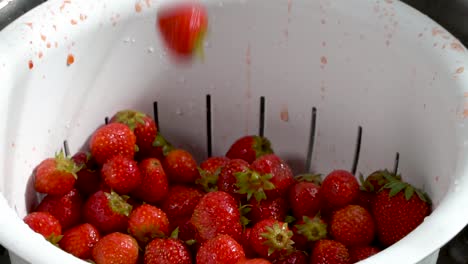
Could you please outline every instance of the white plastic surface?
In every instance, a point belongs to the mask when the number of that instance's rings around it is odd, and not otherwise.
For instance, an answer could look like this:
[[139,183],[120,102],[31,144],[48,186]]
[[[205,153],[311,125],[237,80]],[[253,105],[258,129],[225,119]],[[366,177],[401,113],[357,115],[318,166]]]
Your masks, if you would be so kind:
[[[151,114],[153,101],[158,101],[160,128],[169,140],[179,143],[201,159],[206,157],[206,127],[205,96],[210,93],[213,106],[213,155],[223,155],[234,139],[243,135],[257,133],[259,128],[259,97],[266,96],[265,135],[273,141],[275,151],[289,161],[296,172],[303,172],[309,137],[312,106],[317,108],[317,130],[311,170],[325,174],[336,168],[351,169],[359,125],[363,128],[361,151],[357,171],[366,174],[381,168],[393,168],[396,152],[400,153],[399,170],[404,178],[426,190],[434,201],[434,212],[416,230],[396,244],[361,263],[435,263],[437,250],[453,237],[468,223],[468,167],[465,97],[468,87],[466,50],[457,39],[422,14],[395,0],[363,0],[307,1],[247,0],[205,1],[209,6],[210,32],[207,40],[205,61],[189,65],[174,64],[163,47],[154,25],[158,6],[169,1],[87,0],[51,0],[23,16],[0,33],[0,117],[3,121],[0,127],[0,173],[0,243],[30,263],[83,263],[44,241],[20,221],[38,201],[32,190],[29,177],[38,162],[58,150],[67,138],[72,153],[84,146],[89,135],[102,123],[105,116],[123,108],[134,108]],[[68,67],[66,63],[68,55],[73,55],[76,61]],[[27,68],[30,60],[34,65],[32,69]]]

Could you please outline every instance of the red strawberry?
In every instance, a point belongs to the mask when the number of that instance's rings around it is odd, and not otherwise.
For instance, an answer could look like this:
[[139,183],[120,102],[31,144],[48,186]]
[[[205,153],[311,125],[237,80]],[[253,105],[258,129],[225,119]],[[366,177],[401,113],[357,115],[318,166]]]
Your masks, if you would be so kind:
[[147,151],[152,148],[152,144],[157,134],[157,128],[154,120],[149,116],[144,113],[138,111],[132,110],[123,110],[118,112],[110,119],[109,123],[121,123],[127,125],[134,133],[136,137],[136,144],[138,145],[139,151]]
[[245,173],[249,172],[249,164],[245,161],[241,159],[232,159],[222,168],[219,175],[217,184],[217,188],[219,191],[223,191],[228,193],[238,200],[240,201],[247,197],[246,194],[242,194],[238,193],[239,189],[237,185],[237,175],[240,173]]
[[171,223],[177,219],[187,218],[191,216],[196,206],[204,195],[202,191],[192,187],[181,185],[171,185],[168,194],[162,203],[161,208],[167,215]]
[[200,176],[198,169],[197,164],[193,156],[188,152],[184,150],[180,149],[174,149],[168,153],[163,161],[163,167],[168,176],[169,182],[179,184],[190,184],[194,183]]
[[237,262],[236,264],[271,264],[271,262],[265,259],[261,258],[250,259],[244,258]]
[[119,155],[117,155],[108,159],[103,165],[101,170],[101,174],[106,184],[115,191],[120,194],[128,194],[139,186],[141,182],[141,174],[137,162],[127,157]]
[[33,212],[26,215],[23,220],[33,231],[40,234],[47,240],[54,244],[60,241],[62,237],[62,230],[61,226],[59,222],[55,217],[50,214],[46,212]]
[[188,248],[181,240],[174,238],[155,238],[145,247],[144,258],[144,263],[147,264],[192,264],[192,258]]
[[283,197],[279,197],[275,199],[270,199],[258,201],[254,200],[251,204],[250,210],[248,214],[248,218],[252,224],[256,224],[262,220],[271,218],[280,221],[285,221],[286,216],[289,208],[288,204]]
[[114,192],[109,192],[99,191],[90,196],[83,206],[83,212],[84,220],[97,228],[100,232],[105,234],[113,232],[124,232],[127,230],[128,222],[128,217],[133,207],[125,201],[125,199]]
[[304,216],[308,216],[313,217],[319,212],[322,206],[323,202],[322,193],[321,195],[320,186],[315,183],[311,182],[302,181],[300,182],[296,182],[291,188],[288,194],[288,200],[291,206],[292,211],[295,218],[300,219]]
[[231,159],[242,159],[250,164],[258,158],[264,155],[273,153],[270,142],[267,138],[253,135],[248,135],[250,136],[245,136],[236,140],[230,147],[225,156]]
[[308,256],[302,251],[294,251],[294,252],[275,260],[273,260],[272,264],[307,264],[309,263],[308,259],[309,260]]
[[132,211],[129,217],[128,226],[129,233],[140,242],[145,244],[153,239],[157,237],[164,237],[169,235],[169,221],[166,214],[160,209],[154,206],[147,204],[143,204]]
[[62,196],[56,196],[48,195],[44,197],[44,198],[37,207],[35,211],[47,212],[53,215],[60,223],[63,230],[65,230],[81,222],[81,212],[83,204],[83,200],[77,189],[73,189],[66,194]]
[[187,241],[192,242],[197,239],[197,232],[195,228],[191,222],[191,217],[189,216],[187,217],[180,218],[176,218],[172,221],[168,221],[170,222],[170,231],[173,232],[176,230],[178,231],[178,238],[183,241]]
[[421,191],[408,183],[395,179],[385,185],[376,195],[372,208],[372,212],[375,220],[379,241],[385,246],[389,246],[395,243],[407,235],[422,223],[425,217],[429,215],[431,211],[430,199]]
[[240,173],[236,174],[237,180],[237,184],[239,187],[239,193],[243,194],[247,194],[247,198],[249,201],[253,194],[257,201],[265,199],[273,199],[278,197],[285,196],[290,187],[295,183],[291,168],[275,154],[268,154],[260,157],[253,162],[250,167],[251,171],[247,173]]
[[117,232],[114,232],[103,237],[99,240],[93,248],[92,253],[92,257],[96,264],[112,264],[116,263],[121,264],[136,264],[138,260],[139,249],[137,241],[129,235]]
[[375,234],[375,226],[374,221],[370,213],[364,208],[358,205],[348,205],[336,211],[333,215],[330,224],[330,234],[336,241],[340,242],[346,246],[356,246],[369,245],[373,241]]
[[75,226],[64,233],[63,237],[60,241],[59,245],[61,249],[79,258],[84,260],[91,259],[92,249],[97,242],[99,241],[100,237],[99,231],[93,226],[87,223]]
[[353,203],[354,204],[359,205],[366,209],[370,211],[372,203],[375,198],[375,193],[362,190],[359,190],[358,196],[357,197]]
[[229,235],[239,242],[241,238],[242,227],[240,219],[240,214],[237,202],[232,196],[225,192],[219,191],[211,192],[204,195],[196,206],[192,215],[191,221],[201,239],[206,240],[211,239],[220,234],[224,234]]
[[251,230],[253,229],[246,227],[248,228],[245,228],[242,234],[241,240],[241,244],[244,250],[245,254],[247,258],[254,258],[258,255],[257,254],[253,249],[250,244],[250,238]]
[[241,259],[245,258],[245,255],[242,246],[234,239],[228,235],[222,234],[208,240],[202,244],[196,255],[196,263],[201,264],[235,264]]
[[159,160],[155,158],[149,158],[142,160],[139,164],[139,170],[141,174],[142,179],[141,183],[132,193],[132,195],[148,203],[157,203],[165,199],[168,193],[168,181],[167,177]]
[[207,11],[203,5],[192,2],[188,4],[177,5],[167,9],[162,9],[157,16],[157,26],[163,40],[170,51],[179,56],[184,57],[190,57],[194,54],[203,54],[203,41],[207,31],[208,23]]
[[344,245],[339,242],[332,240],[328,240],[324,239],[316,242],[313,248],[311,257],[310,264],[351,264],[350,258],[348,250]]
[[349,251],[351,262],[354,263],[358,262],[378,253],[382,250],[374,246],[356,246],[358,247],[353,247],[349,248]]
[[217,191],[217,184],[220,173],[223,167],[224,167],[229,163],[229,159],[225,157],[210,157],[201,163],[199,168],[200,178],[195,182],[204,188],[203,189],[207,192],[212,191]]
[[276,259],[287,254],[292,252],[294,243],[292,240],[293,232],[288,228],[288,224],[284,222],[279,221],[272,219],[266,219],[259,222],[253,226],[250,236],[250,244],[260,257],[271,259]]
[[90,147],[91,154],[94,158],[98,164],[103,164],[110,158],[116,155],[124,156],[130,159],[133,159],[135,151],[136,138],[132,130],[127,126],[123,124],[119,123],[110,123],[97,129],[92,135],[89,143]]
[[77,152],[72,158],[78,166],[83,166],[77,173],[77,180],[75,184],[75,188],[85,197],[90,197],[88,196],[92,194],[99,190],[99,185],[100,187],[101,181],[100,174],[98,165],[96,164],[90,153],[86,152]]
[[72,160],[64,155],[63,151],[61,151],[52,158],[48,158],[42,161],[36,168],[34,175],[34,187],[37,192],[46,194],[57,195],[64,195],[70,191],[74,186],[77,177],[76,173],[82,168]]
[[321,190],[325,203],[329,208],[336,209],[340,208],[352,203],[358,195],[359,191],[359,184],[357,180],[350,172],[343,170],[335,170],[326,176],[322,183]]
[[294,245],[296,249],[304,251],[308,251],[314,242],[327,237],[327,224],[318,216],[311,218],[306,216],[302,216],[304,217],[298,221],[292,228],[293,234],[292,240],[295,242]]
[[401,176],[390,172],[387,170],[377,170],[369,175],[364,181],[364,179],[361,173],[360,178],[360,179],[362,187],[361,189],[369,192],[377,192],[386,184],[391,180],[401,180]]

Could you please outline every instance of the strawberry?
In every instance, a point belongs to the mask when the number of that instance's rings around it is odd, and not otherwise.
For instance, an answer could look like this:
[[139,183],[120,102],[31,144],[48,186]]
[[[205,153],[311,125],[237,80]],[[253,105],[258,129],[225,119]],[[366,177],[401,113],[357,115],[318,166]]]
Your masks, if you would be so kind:
[[358,246],[369,245],[373,241],[375,234],[375,226],[374,221],[370,213],[364,208],[358,205],[348,205],[336,211],[332,216],[330,224],[330,234],[336,241],[340,242],[346,246]]
[[83,212],[84,220],[97,228],[101,233],[105,234],[113,232],[124,232],[127,230],[128,222],[128,217],[132,209],[132,206],[126,202],[126,197],[122,197],[113,191],[111,192],[98,191],[88,198],[83,207]]
[[113,232],[101,238],[95,245],[92,250],[92,255],[93,259],[96,264],[112,264],[116,263],[121,264],[136,264],[138,260],[139,249],[137,241],[129,235],[117,232]]
[[60,223],[63,230],[65,230],[81,222],[81,212],[84,201],[77,189],[73,188],[70,192],[62,196],[58,196],[46,195],[37,207],[35,211],[42,212],[47,212],[53,215]]
[[247,194],[247,198],[249,201],[253,194],[255,198],[258,201],[265,199],[273,199],[278,197],[285,196],[290,187],[294,184],[293,174],[291,168],[280,158],[274,154],[268,154],[260,157],[253,162],[250,167],[250,171],[246,173],[236,173],[237,181],[237,185],[239,188],[239,193],[243,194]]
[[199,168],[200,178],[195,182],[199,185],[207,192],[214,191],[218,190],[217,185],[219,175],[223,167],[224,167],[229,163],[229,159],[225,157],[210,157],[201,163]]
[[372,203],[375,198],[375,194],[374,192],[370,192],[363,190],[359,190],[359,192],[353,204],[359,205],[366,209],[370,211]]
[[169,193],[164,200],[161,205],[161,209],[167,214],[170,224],[178,219],[187,218],[191,217],[196,205],[198,204],[200,200],[204,195],[202,191],[192,187],[181,185],[173,185],[169,187]]
[[293,251],[293,252],[285,256],[281,257],[278,259],[272,261],[272,264],[307,264],[309,263],[309,259],[307,255],[302,251]]
[[196,229],[199,235],[202,240],[209,240],[220,234],[225,234],[240,242],[241,237],[242,227],[240,219],[240,213],[238,209],[237,201],[232,196],[225,192],[219,191],[211,192],[204,195],[194,209],[191,219],[192,224]]
[[385,246],[389,246],[395,243],[407,235],[422,223],[425,217],[429,215],[431,211],[431,202],[425,193],[410,184],[397,179],[393,179],[386,184],[381,189],[376,195],[375,199],[372,205],[372,211],[376,225],[378,240]]
[[320,186],[315,183],[311,182],[303,181],[299,181],[294,184],[291,188],[288,194],[288,200],[291,206],[292,211],[295,218],[300,219],[304,216],[309,216],[313,217],[319,212],[322,206],[323,202],[322,194],[320,190]]
[[161,163],[158,159],[154,158],[147,158],[142,160],[138,165],[142,180],[140,184],[132,193],[133,196],[138,198],[145,202],[150,203],[157,203],[161,201],[166,198],[169,189],[168,180]]
[[147,204],[143,204],[132,211],[129,217],[128,226],[129,233],[140,242],[146,244],[153,239],[157,237],[164,237],[169,235],[169,221],[166,214],[160,209],[154,206]]
[[310,264],[351,264],[349,253],[348,249],[344,245],[337,241],[324,239],[325,240],[320,240],[316,242],[312,250],[311,258],[310,260]]
[[248,214],[248,219],[251,220],[252,224],[256,224],[262,220],[271,218],[280,221],[284,221],[286,217],[289,207],[287,201],[283,197],[279,197],[275,199],[270,199],[258,201],[254,200],[251,204],[250,210]]
[[144,257],[144,264],[192,264],[192,258],[189,250],[187,246],[180,240],[176,238],[156,238],[151,241],[145,248]]
[[250,164],[260,157],[267,154],[272,154],[273,152],[270,141],[267,138],[253,135],[248,135],[238,139],[231,145],[226,154],[226,157],[233,159],[242,159]]
[[62,229],[60,224],[58,220],[54,216],[49,213],[45,212],[33,212],[26,215],[23,220],[33,231],[42,235],[45,239],[54,244],[58,243],[62,237]]
[[207,11],[204,6],[198,3],[192,2],[188,4],[174,5],[166,9],[161,9],[157,16],[157,26],[163,41],[171,52],[178,57],[183,58],[190,57],[196,54],[203,55],[203,41],[207,31],[208,23]]
[[292,240],[293,232],[288,228],[288,224],[284,222],[279,221],[272,219],[266,219],[259,222],[253,226],[250,236],[250,244],[260,257],[271,259],[275,259],[281,256],[286,255],[292,251],[294,242]]
[[249,258],[254,258],[258,255],[257,254],[250,245],[250,240],[251,228],[248,227],[244,229],[244,230],[242,233],[241,241],[240,241],[245,253],[246,257]]
[[393,180],[401,180],[401,175],[399,175],[392,173],[387,170],[377,170],[369,175],[364,181],[364,179],[362,175],[362,173],[359,178],[361,183],[361,189],[370,192],[377,192],[386,184],[390,181]]
[[125,110],[119,111],[110,119],[109,123],[121,123],[127,125],[133,132],[136,138],[136,143],[138,147],[139,151],[147,151],[152,148],[152,144],[157,134],[157,128],[154,120],[149,116],[139,111],[131,110],[127,109]]
[[91,259],[92,249],[96,243],[100,240],[100,235],[98,230],[93,226],[87,223],[86,223],[75,226],[64,233],[62,238],[59,243],[60,248],[76,257],[84,260]]
[[77,173],[77,180],[75,184],[75,188],[85,197],[89,197],[92,194],[99,190],[99,186],[101,183],[100,173],[98,165],[97,165],[89,152],[77,152],[72,158],[78,166],[83,166]]
[[200,176],[198,169],[197,164],[193,156],[188,152],[184,150],[180,149],[174,149],[168,153],[163,161],[163,167],[168,176],[169,182],[173,183],[182,184],[190,184],[195,183]]
[[296,249],[304,251],[308,251],[310,247],[314,242],[327,237],[327,224],[318,215],[312,218],[305,216],[301,219],[292,227],[293,235],[292,239],[295,243],[294,244]]
[[103,165],[101,169],[101,174],[104,181],[108,186],[120,194],[128,194],[139,186],[141,182],[141,174],[136,161],[127,157],[119,155],[117,155],[108,159]]
[[245,255],[242,246],[234,239],[228,235],[224,234],[220,234],[208,240],[202,244],[196,255],[196,264],[235,264],[241,259],[245,258]]
[[136,137],[132,130],[126,125],[119,123],[109,123],[98,128],[92,135],[89,143],[91,154],[94,158],[98,164],[102,165],[110,158],[116,155],[124,156],[130,159],[133,159],[135,151]]
[[349,248],[349,251],[351,262],[354,263],[358,262],[378,253],[382,250],[374,246],[355,246],[357,247],[353,247]]
[[240,260],[235,264],[271,264],[271,262],[265,259],[261,258],[249,259],[245,258]]
[[237,185],[237,175],[249,172],[249,164],[245,161],[241,159],[232,159],[222,168],[219,175],[217,184],[217,188],[219,191],[223,191],[228,193],[238,200],[240,201],[245,200],[247,194],[242,194],[238,193],[239,189]]
[[54,158],[48,158],[42,161],[36,168],[34,175],[34,187],[37,192],[46,194],[57,195],[64,195],[70,191],[74,186],[77,177],[76,173],[82,168],[72,160],[64,155],[63,151],[58,152]]
[[329,208],[336,209],[340,208],[352,203],[358,195],[359,191],[359,184],[355,177],[349,172],[344,170],[335,170],[328,174],[325,178],[322,183],[321,190],[325,203]]

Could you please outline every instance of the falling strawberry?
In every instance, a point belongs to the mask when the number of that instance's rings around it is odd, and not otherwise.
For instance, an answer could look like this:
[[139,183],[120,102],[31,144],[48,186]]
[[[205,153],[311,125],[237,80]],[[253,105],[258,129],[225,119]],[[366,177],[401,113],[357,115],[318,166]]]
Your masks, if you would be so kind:
[[247,162],[241,159],[231,159],[221,170],[218,179],[217,186],[217,190],[227,192],[239,201],[246,200],[247,194],[240,194],[239,191],[237,175],[250,172],[249,165]]
[[351,261],[353,263],[355,263],[370,257],[380,252],[381,251],[378,247],[372,246],[355,246],[357,247],[353,247],[349,248],[349,252]]
[[128,227],[129,233],[140,242],[146,244],[153,239],[159,237],[159,238],[169,236],[169,221],[165,212],[158,208],[154,206],[148,204],[144,204],[132,210],[129,216]]
[[192,258],[187,245],[180,240],[174,237],[168,238],[156,238],[151,241],[145,248],[144,255],[144,264],[192,264]]
[[316,242],[312,250],[311,258],[310,260],[310,264],[351,264],[350,260],[349,251],[344,245],[337,241],[324,239]]
[[46,195],[34,211],[43,212],[47,212],[53,215],[60,223],[63,230],[65,230],[71,227],[80,223],[82,214],[82,207],[84,202],[78,190],[74,188],[69,192],[62,196]]
[[62,238],[59,243],[60,248],[73,255],[81,259],[86,260],[91,259],[92,249],[96,243],[100,240],[100,235],[99,231],[95,227],[87,223],[86,223],[75,226],[64,233]]
[[139,170],[141,174],[141,183],[132,193],[133,196],[138,198],[147,203],[157,203],[165,199],[168,193],[169,186],[167,177],[165,173],[161,163],[158,159],[154,158],[147,158],[138,163]]
[[250,164],[258,158],[264,155],[273,153],[270,142],[267,138],[253,135],[248,135],[250,136],[245,136],[236,140],[230,147],[225,156],[231,159],[242,159]]
[[318,240],[326,238],[328,234],[327,231],[328,226],[325,222],[319,215],[312,218],[305,216],[297,221],[292,228],[293,234],[292,240],[295,242],[294,245],[296,249],[306,251],[310,249],[314,242],[318,241]]
[[135,189],[140,185],[141,181],[141,174],[137,162],[125,156],[120,155],[116,155],[108,159],[103,165],[101,170],[101,174],[103,179],[107,185],[121,195],[129,193]]
[[196,182],[200,177],[197,164],[193,156],[188,152],[182,149],[174,149],[168,153],[163,161],[163,167],[168,176],[169,182],[179,184],[192,184]]
[[272,264],[308,264],[309,262],[309,258],[304,251],[300,251],[296,250],[289,254],[281,257],[272,261]]
[[245,258],[245,254],[241,245],[234,239],[228,235],[222,234],[214,237],[202,244],[196,255],[196,263],[211,264],[235,264],[241,259]]
[[114,192],[110,192],[98,191],[87,199],[83,207],[83,212],[84,220],[97,228],[101,233],[105,234],[113,232],[123,232],[127,231],[128,221],[128,217],[132,209],[132,206],[126,202],[126,197],[122,197]]
[[62,229],[60,224],[58,220],[54,216],[49,213],[45,212],[33,212],[26,215],[23,220],[33,231],[42,235],[45,239],[54,244],[58,243],[62,237]]
[[58,152],[54,158],[48,158],[42,161],[36,168],[34,175],[34,187],[37,192],[46,194],[57,195],[65,195],[73,188],[77,177],[76,173],[81,169],[71,158],[66,157],[63,151]]
[[136,146],[136,139],[135,135],[131,129],[126,125],[119,123],[110,123],[100,127],[92,134],[89,145],[91,154],[94,158],[98,164],[103,164],[110,158],[116,155],[121,155],[133,160]]
[[131,236],[127,234],[116,232],[107,235],[101,238],[96,244],[93,248],[92,253],[93,260],[97,264],[112,264],[116,263],[123,264],[136,264],[138,260],[139,249],[137,241]]
[[386,184],[377,194],[372,206],[372,211],[376,225],[378,240],[385,246],[389,246],[395,243],[407,235],[422,223],[425,217],[431,213],[431,202],[426,194],[421,191],[410,184],[397,179],[393,179]]
[[250,243],[253,248],[257,253],[260,257],[271,259],[275,259],[288,254],[292,252],[294,243],[292,239],[293,233],[288,227],[287,223],[279,221],[272,219],[266,219],[259,222],[253,226],[250,236]]
[[359,184],[357,180],[350,172],[343,170],[334,170],[324,178],[321,188],[321,192],[323,196],[325,203],[329,208],[336,209],[340,208],[352,203],[358,195],[359,191]]
[[168,8],[160,10],[160,11],[157,15],[157,27],[165,44],[169,49],[172,52],[179,57],[192,57],[194,54],[203,55],[203,43],[208,27],[208,17],[206,9],[202,4],[195,2],[191,2],[186,4],[174,5]]
[[207,192],[214,191],[218,190],[217,185],[219,175],[222,169],[229,163],[229,159],[225,157],[210,157],[201,163],[199,168],[200,178],[195,182],[199,185]]
[[305,181],[297,181],[291,188],[288,194],[288,200],[291,206],[293,214],[296,219],[300,219],[304,216],[314,217],[320,210],[322,206],[323,202],[322,194],[320,190],[320,186],[316,183]]
[[191,218],[191,222],[198,232],[201,239],[206,240],[211,239],[220,234],[230,235],[235,240],[240,241],[241,237],[242,227],[240,219],[240,214],[237,202],[232,196],[225,192],[219,191],[211,192],[204,195],[196,206]]
[[375,224],[372,215],[364,208],[358,205],[348,205],[336,211],[333,215],[330,224],[330,234],[336,241],[340,242],[346,246],[358,246],[369,245],[373,241],[375,234]]

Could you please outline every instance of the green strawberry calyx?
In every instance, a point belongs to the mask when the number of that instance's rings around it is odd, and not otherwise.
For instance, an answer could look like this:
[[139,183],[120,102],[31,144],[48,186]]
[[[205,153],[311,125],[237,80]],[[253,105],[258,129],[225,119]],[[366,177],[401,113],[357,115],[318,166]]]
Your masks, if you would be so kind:
[[57,235],[54,233],[53,233],[47,237],[47,241],[48,241],[54,245],[58,247],[59,247],[59,243],[60,241],[63,237],[63,235]]
[[214,173],[204,170],[199,167],[198,166],[198,170],[201,177],[196,180],[196,184],[202,186],[206,193],[207,192],[211,192],[216,191],[218,190],[217,185],[218,179],[222,168],[221,167],[217,169]]
[[298,182],[311,182],[318,185],[319,186],[321,186],[322,182],[322,175],[320,174],[304,173],[306,174],[300,174],[295,177]]
[[253,143],[252,147],[256,154],[256,158],[258,158],[264,155],[275,153],[274,152],[272,148],[271,143],[266,137],[254,136],[253,137]]
[[249,204],[243,204],[245,205],[240,204],[239,209],[239,210],[241,216],[240,220],[242,225],[245,231],[245,227],[249,224],[251,220],[246,216],[251,210],[251,205]]
[[380,190],[375,190],[374,184],[371,183],[374,182],[379,186],[383,186],[382,187],[388,182],[396,180],[401,181],[401,175],[397,174],[391,172],[386,169],[382,170],[379,170],[375,171],[369,175],[365,180],[364,177],[360,172],[359,179],[359,180],[361,184],[360,189],[364,191],[371,192],[376,192]]
[[193,54],[202,61],[204,61],[205,56],[204,47],[204,41],[207,35],[207,30],[206,28],[202,28],[197,35],[194,41],[193,48]]
[[118,112],[117,112],[115,116],[115,122],[121,123],[126,125],[133,131],[134,131],[138,124],[145,124],[144,118],[148,116],[147,115],[141,112],[132,110],[123,110]]
[[83,168],[84,165],[78,165],[70,158],[65,156],[64,152],[65,151],[61,150],[59,152],[55,154],[56,170],[72,174],[75,179],[77,179],[78,178],[77,173],[79,171]]
[[389,197],[392,197],[396,195],[401,192],[403,192],[404,196],[407,201],[411,199],[415,193],[419,198],[421,200],[424,202],[431,204],[431,201],[429,197],[426,193],[419,189],[406,182],[393,178],[381,188],[380,192],[381,191],[385,189],[389,189]]
[[155,147],[161,147],[163,152],[163,155],[166,156],[173,150],[175,149],[172,144],[165,139],[161,133],[158,133],[154,140],[152,145]]
[[307,238],[308,241],[317,241],[326,237],[327,235],[327,224],[323,221],[321,220],[319,216],[316,216],[311,219],[310,217],[304,216],[303,217],[303,222],[305,223],[295,225],[298,231],[297,232]]
[[262,175],[256,171],[250,170],[239,172],[233,173],[237,179],[236,185],[239,189],[237,192],[240,194],[247,194],[247,200],[251,200],[252,194],[259,203],[262,200],[266,200],[267,198],[266,193],[265,195],[265,190],[272,190],[276,188],[274,184],[270,181],[274,176],[271,174],[266,174]]
[[133,208],[127,201],[129,197],[124,195],[125,196],[120,196],[120,195],[113,191],[109,192],[111,193],[105,192],[105,196],[106,196],[109,202],[109,205],[112,211],[116,213],[124,215],[128,217]]
[[269,256],[276,251],[281,251],[285,250],[290,253],[293,249],[294,242],[292,239],[293,233],[288,227],[288,223],[284,223],[280,224],[277,220],[272,226],[265,226],[266,232],[259,235],[265,239],[264,245],[268,246],[268,254]]

